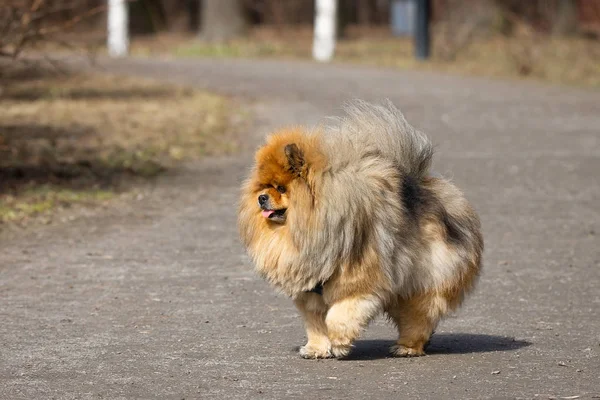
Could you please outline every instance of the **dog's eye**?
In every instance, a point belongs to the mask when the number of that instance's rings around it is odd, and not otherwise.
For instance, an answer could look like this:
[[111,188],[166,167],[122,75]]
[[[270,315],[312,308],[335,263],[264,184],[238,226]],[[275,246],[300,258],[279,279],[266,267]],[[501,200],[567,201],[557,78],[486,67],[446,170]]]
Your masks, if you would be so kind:
[[286,192],[286,188],[282,186],[277,186],[277,188],[276,188],[278,192],[282,194]]

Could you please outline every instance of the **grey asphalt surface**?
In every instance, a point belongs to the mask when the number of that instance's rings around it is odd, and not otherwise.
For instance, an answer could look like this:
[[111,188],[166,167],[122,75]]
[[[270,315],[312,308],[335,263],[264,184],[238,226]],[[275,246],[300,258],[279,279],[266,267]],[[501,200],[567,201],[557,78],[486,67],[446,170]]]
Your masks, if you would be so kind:
[[[68,223],[43,228],[0,243],[0,399],[193,398],[243,399],[400,398],[446,399],[471,398],[600,398],[600,93],[521,82],[510,82],[334,65],[269,61],[199,60],[132,60],[101,63],[109,71],[147,76],[197,86],[233,96],[251,107],[256,115],[255,127],[245,134],[245,146],[236,157],[209,159],[162,178],[138,200],[83,215]],[[395,330],[381,318],[371,325],[348,360],[303,361],[294,350],[306,341],[301,321],[289,299],[277,295],[256,276],[236,236],[236,204],[239,184],[249,168],[253,149],[267,131],[282,124],[316,123],[325,115],[339,113],[339,104],[353,96],[372,101],[388,97],[398,105],[414,125],[427,132],[436,144],[435,170],[454,179],[481,214],[486,244],[484,273],[477,290],[460,311],[440,324],[426,357],[411,359],[387,358],[387,348],[395,338]]]

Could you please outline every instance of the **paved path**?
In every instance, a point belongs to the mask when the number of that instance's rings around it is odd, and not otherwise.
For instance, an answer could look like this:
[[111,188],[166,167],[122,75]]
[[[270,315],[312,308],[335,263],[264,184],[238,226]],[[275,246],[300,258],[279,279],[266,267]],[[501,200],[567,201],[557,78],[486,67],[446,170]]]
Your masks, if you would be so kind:
[[[103,64],[111,71],[144,75],[201,87],[252,100],[258,117],[256,129],[247,133],[247,146],[239,157],[208,160],[177,175],[163,177],[146,198],[0,244],[0,399],[138,398],[143,399],[219,398],[311,399],[332,398],[555,398],[600,396],[600,94],[564,88],[342,66],[316,66],[306,63],[231,61],[130,61]],[[455,178],[481,214],[486,241],[485,272],[476,293],[459,313],[445,321],[433,338],[429,356],[416,359],[386,359],[386,349],[394,338],[394,330],[379,319],[368,329],[349,360],[306,361],[296,356],[294,348],[305,341],[301,322],[289,300],[278,296],[255,276],[237,238],[235,217],[238,185],[249,165],[252,149],[265,132],[280,124],[317,122],[324,115],[337,112],[339,104],[352,96],[374,101],[387,96],[402,108],[411,122],[431,135],[438,147],[435,169]]]

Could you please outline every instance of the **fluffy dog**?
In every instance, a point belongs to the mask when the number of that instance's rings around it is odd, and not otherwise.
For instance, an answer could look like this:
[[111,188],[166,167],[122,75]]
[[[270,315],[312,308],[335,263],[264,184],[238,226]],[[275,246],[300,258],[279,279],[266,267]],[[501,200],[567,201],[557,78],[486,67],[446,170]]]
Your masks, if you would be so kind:
[[308,341],[300,350],[301,357],[311,358],[343,357],[350,353],[353,342],[373,318],[383,312],[396,324],[400,337],[390,352],[395,356],[421,356],[436,326],[442,317],[459,306],[475,284],[480,273],[483,243],[478,216],[459,190],[452,183],[429,172],[433,152],[430,140],[407,123],[402,113],[388,101],[379,106],[356,100],[345,107],[346,116],[336,119],[333,125],[309,131],[302,128],[284,129],[270,136],[265,145],[257,151],[255,167],[243,188],[238,220],[241,237],[260,275],[282,292],[291,297],[304,319]]

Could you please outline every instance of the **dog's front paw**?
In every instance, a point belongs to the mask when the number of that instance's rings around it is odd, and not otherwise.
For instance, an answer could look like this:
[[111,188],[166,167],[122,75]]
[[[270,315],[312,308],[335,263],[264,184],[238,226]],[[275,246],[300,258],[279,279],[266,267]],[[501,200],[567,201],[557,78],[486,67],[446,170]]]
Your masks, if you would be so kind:
[[422,348],[407,347],[403,345],[397,344],[390,348],[390,352],[392,356],[397,357],[418,357],[426,355]]
[[319,359],[332,358],[333,356],[328,345],[326,346],[317,346],[310,344],[300,347],[299,352],[300,356],[306,359]]

